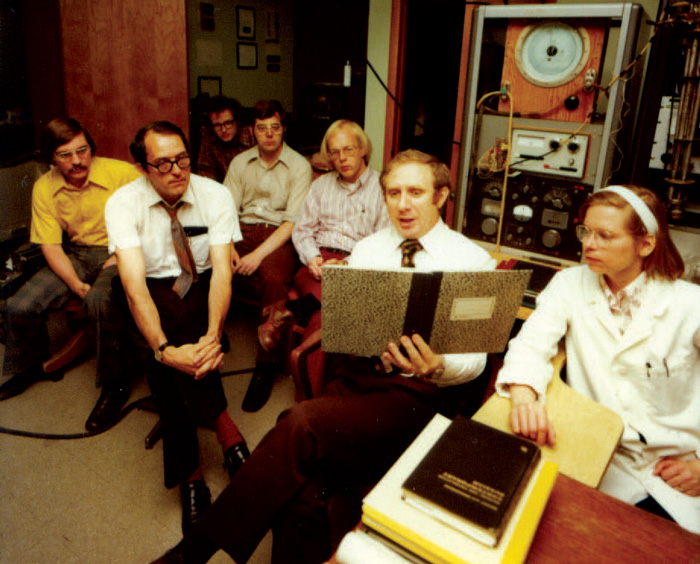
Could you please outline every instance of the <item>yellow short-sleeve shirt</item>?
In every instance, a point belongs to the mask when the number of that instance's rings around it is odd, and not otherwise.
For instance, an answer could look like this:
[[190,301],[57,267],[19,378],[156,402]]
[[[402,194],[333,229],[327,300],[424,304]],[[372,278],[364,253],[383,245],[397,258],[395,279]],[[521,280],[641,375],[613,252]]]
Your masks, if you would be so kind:
[[107,246],[108,242],[104,216],[104,209],[107,199],[120,187],[131,182],[139,177],[140,173],[134,165],[123,161],[102,157],[94,157],[91,163],[87,186],[77,189],[67,183],[57,167],[42,175],[34,185],[32,196],[32,216],[30,238],[31,242],[39,244],[61,244],[64,230],[71,242],[82,245],[97,246]]

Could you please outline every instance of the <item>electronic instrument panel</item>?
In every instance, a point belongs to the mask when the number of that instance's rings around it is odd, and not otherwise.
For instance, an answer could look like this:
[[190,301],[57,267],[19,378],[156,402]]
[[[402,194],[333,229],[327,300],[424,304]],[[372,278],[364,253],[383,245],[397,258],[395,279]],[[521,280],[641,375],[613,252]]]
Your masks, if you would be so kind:
[[[575,235],[575,227],[578,223],[578,209],[593,188],[579,181],[562,178],[553,179],[539,175],[523,173],[508,179],[504,207],[500,245],[519,250],[528,255],[544,255],[566,261],[581,262],[581,245]],[[473,181],[473,189],[468,206],[466,235],[471,239],[495,245],[497,240],[503,190],[503,174],[484,179],[478,178]]]

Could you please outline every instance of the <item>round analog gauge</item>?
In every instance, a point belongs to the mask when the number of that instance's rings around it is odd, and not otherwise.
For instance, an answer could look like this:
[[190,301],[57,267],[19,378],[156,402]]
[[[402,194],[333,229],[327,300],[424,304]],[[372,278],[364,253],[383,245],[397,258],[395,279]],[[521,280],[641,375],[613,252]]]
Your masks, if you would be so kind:
[[513,212],[513,217],[518,221],[522,222],[526,222],[531,220],[533,216],[533,211],[531,207],[527,205],[519,205],[514,207]]
[[575,28],[565,23],[552,21],[526,27],[520,35],[517,42],[515,52],[515,61],[522,76],[531,83],[539,86],[552,87],[566,84],[579,75],[588,60],[590,52],[590,43],[588,34],[584,28]]

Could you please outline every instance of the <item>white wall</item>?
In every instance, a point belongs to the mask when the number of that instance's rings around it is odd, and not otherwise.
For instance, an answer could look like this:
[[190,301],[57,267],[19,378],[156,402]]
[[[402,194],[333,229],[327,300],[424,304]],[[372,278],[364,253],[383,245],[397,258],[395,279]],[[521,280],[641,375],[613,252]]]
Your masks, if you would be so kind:
[[[245,0],[241,3],[230,0],[204,0],[215,6],[215,31],[209,32],[200,30],[199,0],[187,0],[188,39],[190,90],[190,98],[198,94],[198,76],[220,76],[222,80],[222,94],[236,98],[243,106],[251,107],[260,99],[277,98],[288,112],[293,111],[293,10],[291,2],[283,0]],[[237,39],[236,5],[255,8],[255,40]],[[256,42],[258,51],[258,68],[254,70],[237,69],[237,45],[239,41]],[[266,43],[266,25],[268,12],[279,12],[279,43]],[[267,72],[266,58],[268,54],[281,56],[280,72]]]
[[[386,85],[389,63],[389,54],[392,0],[370,0],[369,11],[368,38],[367,57],[370,62]],[[370,165],[376,170],[381,170],[383,166],[384,143],[386,112],[386,103],[388,96],[372,71],[368,68],[366,73],[365,130],[374,145]]]

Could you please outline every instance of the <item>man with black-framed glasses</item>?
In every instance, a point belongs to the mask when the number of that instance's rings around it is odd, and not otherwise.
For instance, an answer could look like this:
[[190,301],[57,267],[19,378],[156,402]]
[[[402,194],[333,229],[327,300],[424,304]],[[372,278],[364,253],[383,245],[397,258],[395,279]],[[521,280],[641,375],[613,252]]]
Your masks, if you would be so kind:
[[[263,304],[263,323],[271,305],[286,298],[296,271],[301,264],[291,241],[291,234],[312,180],[312,169],[308,160],[285,143],[286,113],[278,100],[261,100],[254,107],[254,132],[258,145],[233,158],[224,182],[231,192],[240,217],[243,240],[235,244],[235,251],[233,259],[234,283],[237,288],[251,289]],[[268,352],[259,346],[255,369],[242,405],[243,410],[251,412],[258,411],[269,399],[274,380],[282,365],[282,359],[278,351]]]
[[95,156],[96,144],[87,130],[76,119],[60,117],[48,123],[40,139],[41,157],[53,168],[35,182],[32,194],[31,242],[40,245],[48,266],[38,271],[8,300],[6,309],[7,337],[3,366],[3,376],[10,377],[0,388],[0,400],[5,400],[20,394],[37,381],[62,379],[63,372],[48,374],[43,371],[42,364],[49,356],[49,334],[46,323],[49,307],[60,307],[73,295],[83,300],[95,334],[97,347],[97,385],[103,387],[100,396],[86,423],[87,431],[95,431],[112,423],[130,397],[130,382],[122,370],[123,364],[115,361],[115,346],[109,339],[108,319],[105,315],[111,294],[111,280],[116,274],[116,262],[108,253],[104,211],[105,201],[118,188],[140,176],[134,165],[118,160]]
[[107,202],[105,213],[110,249],[116,254],[119,276],[114,282],[114,301],[124,311],[130,311],[135,326],[154,353],[147,375],[162,424],[165,485],[170,488],[180,485],[183,531],[187,530],[210,504],[210,495],[199,465],[198,425],[214,430],[221,446],[229,476],[233,476],[249,454],[245,441],[226,410],[227,404],[218,370],[223,361],[222,344],[223,328],[231,297],[231,242],[241,239],[238,220],[231,195],[221,184],[191,173],[189,144],[181,129],[170,122],[157,121],[140,128],[129,148],[142,177],[117,191]]
[[241,105],[237,100],[219,95],[211,98],[207,108],[207,126],[202,128],[202,138],[195,173],[220,182],[223,182],[230,164],[234,157],[256,144],[250,126],[241,127]]

